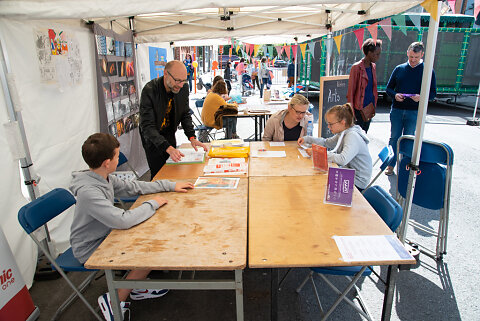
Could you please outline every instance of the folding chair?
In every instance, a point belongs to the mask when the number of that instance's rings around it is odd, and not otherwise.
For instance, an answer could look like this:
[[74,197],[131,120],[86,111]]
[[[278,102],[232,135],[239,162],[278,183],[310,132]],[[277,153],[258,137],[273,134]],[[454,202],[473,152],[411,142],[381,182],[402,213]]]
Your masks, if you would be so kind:
[[[368,320],[372,320],[367,308],[363,301],[358,289],[355,284],[361,276],[369,276],[372,272],[371,267],[353,266],[348,266],[344,267],[313,267],[308,275],[296,290],[298,294],[309,279],[310,279],[314,289],[315,293],[322,315],[321,320],[326,320],[342,300],[344,300],[363,316]],[[400,224],[402,219],[402,209],[398,203],[388,193],[378,186],[374,186],[364,191],[364,196],[371,205],[392,231],[396,230]],[[319,275],[326,283],[330,287],[339,295],[330,309],[325,313],[313,278],[315,273]],[[342,293],[332,282],[327,279],[325,275],[341,275],[346,276],[350,283]],[[355,289],[360,306],[359,308],[353,301],[346,297],[352,288],[356,288]]]
[[[90,270],[85,268],[73,255],[71,247],[56,259],[54,259],[48,250],[34,234],[37,229],[62,213],[76,203],[74,196],[66,190],[61,188],[57,188],[24,206],[19,210],[18,217],[19,222],[22,227],[38,246],[69,285],[74,291],[58,309],[52,319],[54,320],[78,297],[82,300],[87,307],[98,320],[102,321],[104,319],[99,316],[81,293],[91,282],[95,277],[97,270]],[[77,288],[66,275],[64,271],[87,272],[91,272],[88,276]]]
[[[121,152],[120,151],[118,166],[120,166],[124,164],[126,164],[130,170],[131,171],[117,171],[112,174],[118,177],[128,181],[137,180],[140,178],[138,174],[135,170],[128,162],[128,160],[126,156]],[[134,196],[130,197],[127,197],[115,198],[115,203],[119,203],[123,207],[121,208],[127,209],[126,204],[124,203],[129,203],[134,202],[137,200],[138,196]]]
[[388,166],[389,166],[394,159],[395,155],[394,154],[393,148],[389,145],[388,145],[381,150],[376,161],[374,162],[373,167],[374,167],[376,163],[380,160],[383,162],[380,166],[379,171],[369,184],[367,186],[362,193],[364,193],[378,178],[386,168]]
[[[421,252],[437,260],[441,260],[446,251],[449,213],[450,195],[452,176],[452,170],[454,158],[453,150],[447,144],[427,140],[423,140],[420,158],[419,167],[415,184],[415,189],[412,203],[424,208],[440,211],[438,228],[436,229],[412,220],[409,220],[408,224],[424,232],[437,238],[436,247],[435,251],[431,250],[427,246],[408,240],[408,242],[418,245]],[[397,187],[396,197],[400,204],[404,204],[408,185],[409,171],[408,167],[411,162],[411,158],[413,149],[414,136],[406,135],[400,137],[397,146],[398,150]]]
[[[216,134],[221,131],[223,131],[224,130],[217,131],[215,128],[211,127],[205,126],[202,122],[195,114],[192,109],[191,112],[200,124],[195,124],[196,126],[195,130],[199,133],[197,135],[199,141],[205,143],[216,139]],[[203,107],[204,99],[202,99],[200,100],[195,101],[195,105],[199,116],[201,115],[201,110],[199,109]]]

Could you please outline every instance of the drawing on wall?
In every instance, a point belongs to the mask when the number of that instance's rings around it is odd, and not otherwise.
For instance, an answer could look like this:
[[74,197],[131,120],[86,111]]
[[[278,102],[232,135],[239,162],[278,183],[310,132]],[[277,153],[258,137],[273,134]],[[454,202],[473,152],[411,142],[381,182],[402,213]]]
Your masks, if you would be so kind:
[[165,66],[167,62],[167,52],[165,48],[149,47],[149,53],[150,75],[150,79],[154,79],[163,76]]
[[62,86],[69,85],[73,85],[77,83],[81,80],[81,73],[82,63],[79,45],[75,37],[71,34],[63,30],[45,29],[35,29],[34,34],[35,44],[40,72],[40,77],[43,82],[56,83]]

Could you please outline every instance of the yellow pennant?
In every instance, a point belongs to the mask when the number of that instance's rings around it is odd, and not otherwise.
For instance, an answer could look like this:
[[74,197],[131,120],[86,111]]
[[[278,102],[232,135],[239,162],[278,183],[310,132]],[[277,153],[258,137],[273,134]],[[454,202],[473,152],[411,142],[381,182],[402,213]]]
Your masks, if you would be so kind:
[[339,36],[335,36],[334,39],[334,40],[336,44],[338,53],[340,53],[341,40],[343,36],[344,35],[337,35]]
[[305,44],[299,44],[301,50],[302,56],[305,60],[305,52],[307,44],[308,43],[303,43]]
[[431,17],[436,21],[437,21],[438,9],[438,1],[436,0],[425,0],[422,4],[421,2],[422,8],[423,6],[425,10],[430,13]]
[[260,47],[260,45],[254,45],[254,55],[256,58],[259,49]]

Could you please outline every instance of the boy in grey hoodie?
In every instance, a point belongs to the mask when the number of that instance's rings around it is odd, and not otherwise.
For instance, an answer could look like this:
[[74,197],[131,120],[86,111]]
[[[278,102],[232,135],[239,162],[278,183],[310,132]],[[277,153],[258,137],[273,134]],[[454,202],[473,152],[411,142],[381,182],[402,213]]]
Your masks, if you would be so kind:
[[[90,136],[84,143],[82,147],[82,155],[90,170],[72,173],[73,179],[70,189],[77,199],[71,230],[70,241],[74,255],[81,263],[85,263],[91,255],[107,236],[113,228],[118,229],[127,229],[140,223],[151,217],[160,206],[167,204],[167,199],[157,195],[133,210],[125,210],[114,206],[114,196],[121,197],[169,191],[184,192],[194,187],[191,182],[177,183],[166,180],[160,180],[153,182],[132,181],[128,182],[111,175],[117,168],[119,157],[119,142],[114,136],[103,133],[97,133]],[[163,296],[168,290],[139,290],[119,289],[118,293],[124,312],[129,305],[124,302],[130,293],[131,299],[136,300]],[[98,302],[106,320],[114,320],[111,312],[109,294],[107,293],[99,297]],[[144,270],[132,270],[127,275],[126,279],[145,279],[150,271]]]
[[[301,145],[304,143],[324,146],[331,150],[327,152],[328,162],[333,162],[340,166],[348,168],[355,169],[355,186],[361,191],[369,184],[372,172],[372,161],[368,147],[369,140],[364,130],[359,126],[354,124],[354,114],[351,106],[348,102],[347,104],[334,106],[326,112],[325,119],[330,130],[335,136],[328,138],[316,138],[309,136],[300,137],[297,144]],[[311,148],[306,152],[311,154]]]

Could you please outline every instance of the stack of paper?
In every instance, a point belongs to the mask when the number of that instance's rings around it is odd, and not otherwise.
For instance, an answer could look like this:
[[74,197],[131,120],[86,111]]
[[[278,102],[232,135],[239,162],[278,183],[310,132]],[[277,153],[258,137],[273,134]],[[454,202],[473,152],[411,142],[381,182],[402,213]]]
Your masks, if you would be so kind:
[[209,160],[209,164],[204,167],[204,175],[237,175],[246,174],[248,170],[248,163],[246,163],[244,158],[213,158]]

